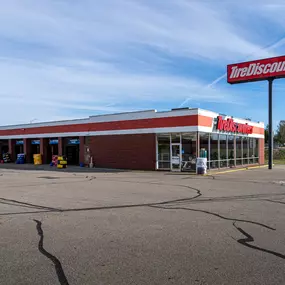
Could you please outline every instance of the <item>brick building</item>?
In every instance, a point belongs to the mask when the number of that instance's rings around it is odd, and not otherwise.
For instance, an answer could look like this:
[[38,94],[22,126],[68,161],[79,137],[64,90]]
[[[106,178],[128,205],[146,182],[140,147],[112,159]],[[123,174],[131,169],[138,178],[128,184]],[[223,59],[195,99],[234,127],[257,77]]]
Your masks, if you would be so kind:
[[231,117],[200,109],[181,108],[163,112],[158,112],[154,110],[106,115],[92,116],[84,119],[9,126],[0,127],[0,146],[1,152],[9,151],[15,160],[17,153],[25,153],[27,162],[32,162],[32,154],[41,152],[44,163],[50,163],[52,154],[66,155],[69,164],[88,163],[91,156],[96,167],[150,170],[195,171],[195,159],[203,151],[207,156],[209,169],[222,168],[256,164],[264,164],[264,124]]

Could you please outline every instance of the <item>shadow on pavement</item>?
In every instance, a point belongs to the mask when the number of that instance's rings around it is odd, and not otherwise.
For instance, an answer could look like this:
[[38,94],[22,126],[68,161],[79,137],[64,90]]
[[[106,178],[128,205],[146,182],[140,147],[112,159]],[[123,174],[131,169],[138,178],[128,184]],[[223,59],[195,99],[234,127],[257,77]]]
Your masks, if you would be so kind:
[[42,171],[46,171],[67,172],[91,173],[90,172],[94,173],[98,172],[103,173],[116,173],[125,172],[129,172],[132,170],[119,169],[99,168],[92,168],[75,166],[71,165],[69,166],[65,169],[57,169],[54,165],[53,167],[49,165],[43,165],[25,164],[21,164],[8,163],[4,164],[0,164],[0,169],[17,170],[23,170],[35,171],[37,170]]

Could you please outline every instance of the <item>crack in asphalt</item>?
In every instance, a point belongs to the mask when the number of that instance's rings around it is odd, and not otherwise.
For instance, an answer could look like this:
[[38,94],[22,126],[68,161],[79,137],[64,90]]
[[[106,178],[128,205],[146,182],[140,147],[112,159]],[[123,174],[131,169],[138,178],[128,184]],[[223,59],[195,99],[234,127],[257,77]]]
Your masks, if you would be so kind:
[[0,204],[12,206],[21,207],[32,209],[38,209],[32,206],[24,205],[20,205],[16,203],[9,202],[5,202],[0,200]]
[[[205,197],[198,200],[195,200],[191,201],[191,204],[197,204],[211,202],[221,202],[234,201],[245,200],[250,201],[248,200],[255,201],[266,201],[280,203],[276,201],[275,201],[267,199],[260,199],[264,197],[280,196],[284,196],[285,194],[285,193],[276,194],[272,193],[273,194],[257,194],[245,195],[235,196],[215,197]],[[284,203],[280,202],[282,204]]]
[[[14,200],[4,199],[6,198],[0,198],[2,200],[11,202],[19,204],[21,206],[25,205],[44,210],[43,211],[25,212],[16,212],[4,213],[0,214],[0,216],[13,215],[27,214],[36,213],[51,212],[49,211],[56,212],[63,212],[84,211],[95,210],[114,209],[149,206],[161,205],[165,205],[173,203],[185,202],[189,202],[192,200],[195,200],[192,203],[200,203],[208,201],[216,201],[239,200],[244,199],[255,198],[268,197],[268,195],[272,195],[279,196],[285,195],[284,193],[278,193],[247,195],[236,196],[222,197],[205,198],[200,200],[196,200],[195,199],[202,196],[201,190],[187,185],[176,184],[160,183],[162,182],[137,181],[121,180],[111,179],[112,181],[116,181],[123,182],[145,184],[158,185],[162,185],[181,187],[193,190],[198,194],[196,196],[190,197],[160,202],[124,205],[118,205],[97,207],[79,208],[70,208],[68,209],[54,208],[26,203]],[[101,178],[97,180],[106,180]]]
[[[50,180],[50,182],[45,184],[46,185],[58,185],[69,184],[80,183],[84,182],[89,181],[82,177],[80,180],[70,181],[64,181]],[[29,184],[25,185],[25,187],[32,187],[41,186],[44,184],[40,183],[36,183],[32,184]],[[21,185],[9,185],[5,187],[8,188],[22,188],[23,186]],[[70,177],[67,179],[73,178],[75,177]]]
[[37,225],[36,226],[37,231],[40,238],[38,245],[38,248],[40,252],[41,253],[46,257],[53,262],[55,268],[59,283],[62,285],[69,285],[68,281],[66,277],[60,261],[53,255],[47,251],[45,249],[43,245],[44,235],[42,228],[42,222],[41,222],[38,220],[34,219]]
[[273,231],[277,230],[275,228],[268,226],[265,224],[248,220],[242,219],[230,218],[219,214],[204,210],[198,209],[189,208],[179,207],[163,207],[155,205],[148,206],[150,207],[169,210],[185,210],[190,211],[203,213],[217,217],[221,219],[230,221],[247,223],[257,225],[268,229]]
[[[274,255],[285,260],[285,255],[280,253],[250,244],[250,243],[254,242],[254,238],[241,228],[236,226],[235,223],[238,222],[246,223],[263,227],[270,230],[275,231],[276,229],[265,224],[249,220],[243,219],[232,218],[216,213],[205,210],[182,207],[175,207],[174,203],[189,202],[197,203],[206,201],[211,202],[222,200],[223,201],[238,199],[259,198],[264,197],[268,194],[235,196],[227,197],[222,197],[206,198],[202,200],[195,200],[202,195],[201,190],[186,185],[168,184],[157,182],[149,182],[127,181],[120,180],[120,182],[139,183],[157,185],[163,185],[187,188],[196,192],[195,196],[184,198],[153,203],[148,203],[125,205],[120,205],[96,207],[81,208],[61,209],[53,208],[25,203],[14,200],[0,198],[0,200],[16,203],[41,209],[44,211],[38,211],[38,213],[47,212],[67,212],[86,211],[110,209],[117,209],[141,207],[149,207],[158,209],[173,210],[184,210],[202,213],[216,217],[228,221],[233,221],[233,226],[247,238],[239,239],[236,241],[244,246],[270,254]],[[67,285],[69,284],[61,264],[59,260],[53,255],[45,250],[43,246],[44,234],[42,228],[42,223],[38,220],[34,220],[36,223],[37,232],[40,237],[38,248],[41,253],[53,262],[60,285]],[[37,213],[35,212],[31,212],[5,213],[0,215],[23,214]],[[269,200],[267,201],[279,203],[277,201]],[[285,195],[279,193],[277,195]],[[94,179],[92,176],[90,180]]]
[[233,224],[233,225],[237,230],[245,236],[246,236],[246,238],[240,239],[237,240],[238,243],[242,244],[242,245],[247,247],[250,248],[267,253],[283,259],[285,259],[285,255],[278,252],[277,252],[260,247],[250,244],[250,243],[254,242],[254,238],[251,235],[241,228],[235,225],[235,221]]
[[[117,182],[135,183],[136,184],[149,184],[153,185],[170,186],[176,186],[184,188],[189,188],[187,189],[195,190],[198,194],[201,194],[200,190],[196,188],[187,185],[181,184],[177,184],[161,183],[161,181],[156,182],[146,181],[132,181],[128,180],[116,179],[105,178],[102,177],[97,179],[98,180],[105,181],[105,180]],[[198,195],[200,196],[202,195]]]
[[280,258],[285,259],[285,255],[281,253],[270,250],[250,244],[250,243],[254,242],[254,238],[249,234],[241,228],[236,226],[235,222],[241,222],[255,225],[263,227],[270,230],[275,231],[276,229],[265,224],[253,221],[243,219],[231,218],[215,213],[209,211],[198,209],[179,207],[165,207],[158,205],[153,205],[149,206],[149,207],[161,209],[172,210],[172,209],[177,210],[185,210],[189,211],[198,212],[214,216],[224,220],[233,221],[233,226],[242,234],[247,237],[243,239],[239,239],[236,241],[244,246],[270,254]]
[[[0,203],[6,204],[10,203],[10,205],[12,205],[11,203],[14,203],[14,206],[18,206],[32,208],[48,210],[53,210],[51,211],[57,210],[59,209],[44,206],[32,204],[31,203],[23,202],[16,200],[9,199],[5,198],[1,198],[0,196]],[[2,202],[3,201],[5,202]]]
[[[196,188],[184,185],[173,185],[171,186],[175,186],[184,187],[193,190],[198,194],[196,196],[190,197],[177,199],[164,201],[160,202],[145,203],[139,204],[115,205],[109,206],[94,207],[80,208],[71,208],[67,209],[51,208],[42,206],[34,205],[35,206],[39,207],[39,209],[44,209],[41,211],[21,212],[5,213],[1,213],[0,216],[16,215],[27,214],[37,213],[41,213],[54,212],[52,213],[61,212],[59,213],[66,212],[88,211],[95,210],[100,210],[117,209],[126,208],[145,207],[155,205],[167,205],[167,204],[183,202],[190,201],[199,197],[202,195],[200,190]],[[14,200],[9,200],[21,204],[25,204],[32,205],[34,204],[24,203]]]
[[262,199],[262,201],[265,201],[273,203],[282,204],[283,204],[284,206],[285,202],[280,201],[276,200],[278,201],[274,200],[266,199]]

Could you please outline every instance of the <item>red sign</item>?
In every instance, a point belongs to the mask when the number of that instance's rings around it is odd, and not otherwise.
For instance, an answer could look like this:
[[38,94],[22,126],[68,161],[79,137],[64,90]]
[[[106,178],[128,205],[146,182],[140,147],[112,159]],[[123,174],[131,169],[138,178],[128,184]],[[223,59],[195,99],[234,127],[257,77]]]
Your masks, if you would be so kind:
[[237,83],[255,81],[265,80],[271,78],[278,78],[285,77],[285,56],[276,57],[252,61],[234,64],[227,65],[227,82],[232,84]]
[[232,118],[228,118],[227,120],[223,120],[222,116],[218,116],[218,118],[217,129],[221,131],[231,132],[236,133],[252,134],[253,132],[253,126],[250,126],[247,124],[236,123]]

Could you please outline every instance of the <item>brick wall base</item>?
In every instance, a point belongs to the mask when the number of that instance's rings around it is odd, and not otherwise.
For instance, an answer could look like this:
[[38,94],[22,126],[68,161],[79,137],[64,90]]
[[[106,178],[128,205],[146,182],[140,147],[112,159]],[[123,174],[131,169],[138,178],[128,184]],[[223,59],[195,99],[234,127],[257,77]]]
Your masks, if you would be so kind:
[[259,139],[259,162],[260,164],[264,164],[265,162],[264,147],[264,139]]
[[90,137],[88,140],[88,145],[90,149],[90,154],[93,158],[94,167],[140,170],[155,170],[156,156],[156,145],[155,134],[135,134],[133,135],[121,135],[99,136]]

